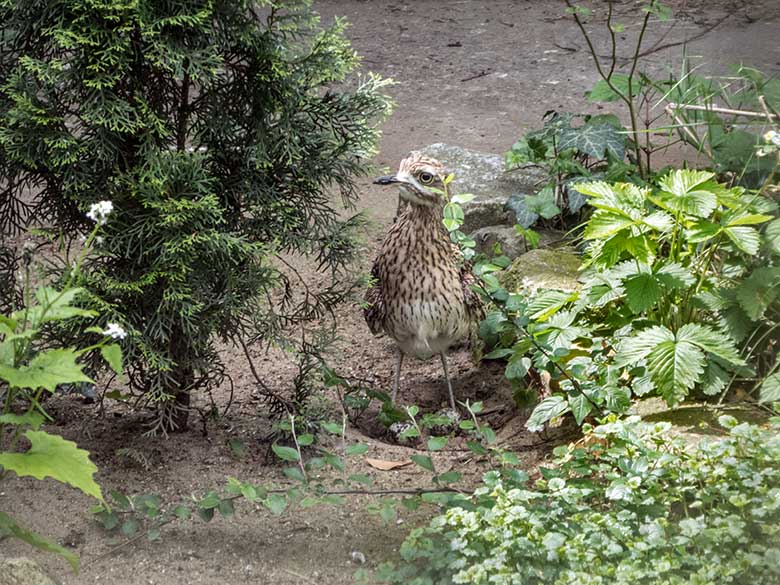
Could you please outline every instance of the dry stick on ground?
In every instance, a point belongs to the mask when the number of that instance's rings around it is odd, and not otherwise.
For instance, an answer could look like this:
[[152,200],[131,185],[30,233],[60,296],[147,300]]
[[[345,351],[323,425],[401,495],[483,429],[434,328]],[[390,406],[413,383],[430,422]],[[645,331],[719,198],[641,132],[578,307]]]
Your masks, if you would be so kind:
[[742,110],[712,106],[708,106],[693,104],[679,104],[671,102],[667,106],[667,108],[676,109],[701,111],[726,114],[738,116],[764,118],[772,121],[776,119],[780,119],[780,116],[767,112],[762,112],[746,110]]

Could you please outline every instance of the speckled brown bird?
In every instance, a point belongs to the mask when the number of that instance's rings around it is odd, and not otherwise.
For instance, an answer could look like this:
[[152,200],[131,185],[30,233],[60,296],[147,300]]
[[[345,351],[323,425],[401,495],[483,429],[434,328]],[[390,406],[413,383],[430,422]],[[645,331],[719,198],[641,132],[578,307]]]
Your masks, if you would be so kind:
[[366,295],[364,317],[374,335],[387,334],[398,343],[398,354],[392,394],[393,403],[399,389],[401,368],[405,354],[425,359],[440,355],[448,388],[451,407],[457,410],[447,366],[446,353],[448,349],[468,336],[481,311],[479,297],[468,287],[474,278],[456,247],[451,242],[443,223],[443,208],[448,198],[444,167],[437,161],[418,152],[413,152],[402,161],[397,174],[378,178],[374,182],[381,185],[399,185],[401,199],[407,203],[388,232],[372,269],[373,283]]

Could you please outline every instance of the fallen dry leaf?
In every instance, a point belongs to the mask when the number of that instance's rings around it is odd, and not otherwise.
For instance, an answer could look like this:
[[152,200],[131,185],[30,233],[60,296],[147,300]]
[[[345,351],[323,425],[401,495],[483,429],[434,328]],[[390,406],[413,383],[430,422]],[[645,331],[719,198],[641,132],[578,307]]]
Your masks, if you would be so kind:
[[404,467],[411,464],[411,461],[407,461],[403,462],[393,461],[378,459],[366,458],[366,462],[371,466],[378,469],[385,471],[391,470],[399,468]]

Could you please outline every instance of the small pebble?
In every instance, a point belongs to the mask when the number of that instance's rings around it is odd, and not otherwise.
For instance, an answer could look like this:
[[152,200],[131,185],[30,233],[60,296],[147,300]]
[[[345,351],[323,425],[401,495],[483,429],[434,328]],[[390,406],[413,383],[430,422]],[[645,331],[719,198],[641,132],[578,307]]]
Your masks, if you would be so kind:
[[351,554],[351,558],[352,562],[362,565],[366,563],[366,558],[364,554],[362,552],[358,551],[353,551]]

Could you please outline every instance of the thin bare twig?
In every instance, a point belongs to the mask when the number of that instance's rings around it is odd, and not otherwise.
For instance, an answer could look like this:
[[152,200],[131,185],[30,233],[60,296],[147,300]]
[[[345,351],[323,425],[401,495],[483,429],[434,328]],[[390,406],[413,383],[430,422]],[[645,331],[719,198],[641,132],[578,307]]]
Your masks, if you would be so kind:
[[707,106],[695,104],[681,104],[670,102],[667,106],[667,111],[669,108],[676,109],[702,111],[748,117],[766,118],[770,121],[780,118],[777,114],[772,114],[768,112],[763,112],[725,108],[714,106]]

